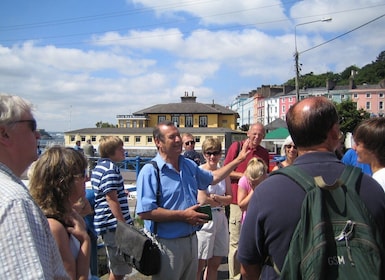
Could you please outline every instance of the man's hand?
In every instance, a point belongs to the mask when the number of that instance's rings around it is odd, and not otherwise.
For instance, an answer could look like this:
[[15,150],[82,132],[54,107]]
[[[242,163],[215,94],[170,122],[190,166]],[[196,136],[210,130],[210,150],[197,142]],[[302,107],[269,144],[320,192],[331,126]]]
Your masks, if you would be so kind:
[[184,210],[184,214],[188,223],[195,226],[198,226],[208,222],[208,215],[197,211],[200,206],[201,205],[197,204]]
[[251,151],[248,149],[250,141],[249,139],[246,139],[243,144],[242,147],[242,148],[239,153],[237,157],[237,160],[238,158],[239,162],[241,162],[245,160],[247,156]]

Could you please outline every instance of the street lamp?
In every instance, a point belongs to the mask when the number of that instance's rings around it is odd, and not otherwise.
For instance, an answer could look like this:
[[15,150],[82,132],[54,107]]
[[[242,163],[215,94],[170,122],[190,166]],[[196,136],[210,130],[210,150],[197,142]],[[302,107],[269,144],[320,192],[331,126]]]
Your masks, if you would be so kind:
[[325,19],[321,19],[307,22],[301,23],[295,25],[295,33],[294,31],[295,39],[295,52],[294,56],[295,60],[295,68],[296,74],[295,79],[296,97],[296,101],[299,102],[299,74],[300,70],[299,65],[299,53],[297,47],[296,30],[298,25],[299,26],[313,23],[320,22],[327,22],[332,20],[332,18],[323,18]]

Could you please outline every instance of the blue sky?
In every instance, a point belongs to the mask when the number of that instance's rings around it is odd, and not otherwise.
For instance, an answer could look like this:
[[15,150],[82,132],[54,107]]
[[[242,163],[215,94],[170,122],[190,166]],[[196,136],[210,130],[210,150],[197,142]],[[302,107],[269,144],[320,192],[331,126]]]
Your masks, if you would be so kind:
[[[331,42],[307,51],[311,48],[356,28],[385,14],[385,2],[381,0],[307,0],[303,1],[277,0],[166,0],[162,1],[146,0],[123,1],[79,0],[56,1],[48,0],[1,0],[0,5],[0,92],[22,96],[34,104],[39,127],[51,131],[65,131],[95,126],[98,121],[116,123],[116,114],[129,114],[156,104],[180,102],[180,98],[186,91],[197,96],[197,102],[208,103],[214,102],[225,106],[231,104],[237,95],[248,92],[262,85],[282,84],[295,76],[294,62],[295,36],[302,66],[302,74],[312,72],[318,74],[330,71],[338,73],[353,64],[361,67],[375,60],[379,53],[385,50],[385,16]],[[332,22],[319,22],[297,25],[330,17]]]

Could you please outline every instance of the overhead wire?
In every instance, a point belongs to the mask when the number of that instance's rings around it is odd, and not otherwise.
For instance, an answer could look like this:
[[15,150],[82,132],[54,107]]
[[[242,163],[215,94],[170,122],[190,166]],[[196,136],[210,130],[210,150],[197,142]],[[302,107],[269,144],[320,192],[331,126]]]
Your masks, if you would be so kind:
[[320,44],[314,46],[310,48],[303,51],[299,52],[299,54],[302,54],[306,52],[314,49],[331,42],[346,35],[363,27],[370,24],[371,23],[378,20],[383,17],[385,16],[385,14],[383,14],[361,25],[346,32],[335,37]]
[[[66,24],[83,21],[98,20],[108,17],[113,17],[119,15],[137,14],[147,12],[152,12],[154,8],[139,8],[132,11],[126,12],[115,12],[83,17],[65,19],[54,21],[49,21],[34,23],[29,26],[29,24],[8,26],[0,27],[3,30],[8,30],[5,28],[18,28],[22,29],[42,27],[41,25],[48,26],[59,24]],[[108,30],[92,32],[88,32],[71,34],[52,36],[39,37],[37,40],[56,39],[80,36],[104,34],[107,32],[117,32],[123,30],[127,30],[135,28],[138,30],[151,27],[156,27],[162,25],[168,25],[177,23],[182,21],[169,21],[171,22],[166,22],[143,25],[141,25],[134,27],[124,27],[112,30]],[[240,13],[253,10],[266,8],[283,4],[289,4],[297,1],[288,1],[283,3],[263,6],[259,7],[228,12],[209,15],[204,17],[200,16],[192,17],[183,20],[183,22],[206,18]],[[257,26],[287,21],[291,20],[287,18],[283,18],[269,21],[238,25],[226,26],[225,30],[232,30],[244,28],[251,26]],[[192,3],[181,3],[170,5],[161,5],[154,7],[160,10],[164,10],[172,8],[179,8],[193,5],[210,3],[219,0],[215,0],[211,1],[196,1]],[[354,11],[359,10],[372,8],[385,5],[385,3],[376,5],[338,11],[326,14],[310,15],[295,18],[295,20],[312,17],[329,15]],[[155,37],[160,36],[164,36],[164,34],[160,34],[158,35],[147,35],[134,37],[109,40],[93,40],[93,42],[98,43],[116,42],[120,41]],[[21,39],[8,39],[0,40],[3,42],[10,42],[30,40],[33,40],[37,38],[25,38]],[[58,46],[65,45],[85,44],[88,43],[83,41],[81,42],[77,42],[57,43]],[[205,28],[210,31],[223,30],[223,27],[218,27],[214,28]],[[181,32],[171,32],[166,35],[169,36],[180,34]],[[184,30],[182,34],[192,31],[190,30]],[[196,32],[204,32],[199,30]],[[327,42],[321,44],[326,44]]]

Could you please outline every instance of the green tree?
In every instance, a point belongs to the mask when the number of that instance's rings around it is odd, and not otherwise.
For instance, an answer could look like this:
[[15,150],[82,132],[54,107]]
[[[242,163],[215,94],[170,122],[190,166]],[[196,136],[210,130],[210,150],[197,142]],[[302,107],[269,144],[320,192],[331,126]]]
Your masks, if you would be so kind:
[[[317,75],[312,72],[305,74],[301,75],[299,82],[299,87],[304,88],[325,87],[326,83],[326,79],[336,82],[336,85],[348,85],[352,70],[355,72],[355,84],[358,85],[365,83],[370,84],[376,84],[385,78],[385,51],[383,51],[377,56],[376,60],[360,68],[355,65],[352,65],[348,67],[339,74],[337,73],[329,72]],[[293,79],[288,80],[285,84],[295,86],[295,78],[291,78]]]
[[104,128],[113,127],[117,127],[117,125],[112,124],[105,122],[100,121],[95,124],[97,128]]
[[348,84],[349,79],[351,76],[352,71],[354,71],[356,74],[360,69],[360,68],[354,65],[351,65],[341,72],[340,76],[341,78],[341,82],[345,83],[343,84]]
[[348,132],[353,132],[354,129],[362,120],[370,118],[370,114],[361,108],[361,109],[357,110],[357,106],[355,102],[350,101],[352,100],[347,100],[340,103],[336,104],[337,111],[339,115],[341,121],[340,123],[340,127],[341,131],[345,134]]

